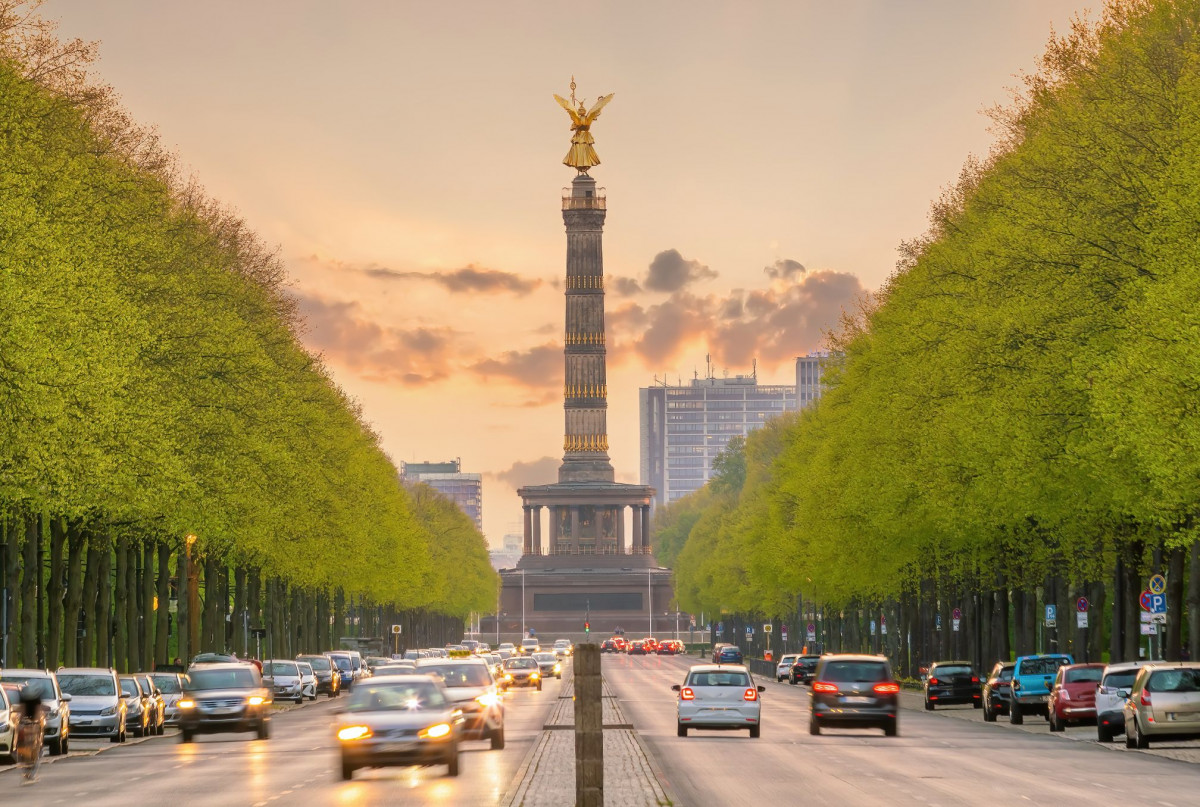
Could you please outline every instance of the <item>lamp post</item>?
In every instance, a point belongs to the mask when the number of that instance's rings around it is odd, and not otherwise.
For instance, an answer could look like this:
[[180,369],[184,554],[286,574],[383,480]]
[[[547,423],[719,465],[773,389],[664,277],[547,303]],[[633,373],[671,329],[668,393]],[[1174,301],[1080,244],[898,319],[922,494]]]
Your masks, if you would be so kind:
[[649,624],[649,636],[653,637],[653,613],[652,590],[652,569],[648,568],[647,572],[648,590],[648,602]]

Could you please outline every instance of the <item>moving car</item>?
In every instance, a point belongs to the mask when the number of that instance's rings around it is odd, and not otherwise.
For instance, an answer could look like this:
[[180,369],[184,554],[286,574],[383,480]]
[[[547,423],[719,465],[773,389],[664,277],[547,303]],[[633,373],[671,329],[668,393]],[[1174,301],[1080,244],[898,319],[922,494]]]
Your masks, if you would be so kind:
[[1007,714],[1010,702],[1012,673],[1015,667],[1015,662],[996,662],[982,687],[981,698],[983,702],[984,720],[988,722],[995,722],[998,714]]
[[880,727],[888,737],[897,736],[900,686],[893,676],[887,657],[881,656],[847,654],[823,655],[817,666],[811,686],[811,699],[810,734],[818,735],[825,726],[854,728]]
[[164,725],[175,725],[178,721],[178,702],[182,695],[182,690],[185,678],[181,673],[165,672],[154,672],[151,676],[164,701]]
[[440,679],[427,675],[380,676],[364,681],[351,692],[345,707],[338,715],[336,734],[340,747],[342,780],[351,780],[356,769],[371,767],[447,764],[450,777],[459,775],[459,720],[456,709]]
[[165,715],[166,709],[165,698],[153,680],[150,673],[137,673],[136,676],[140,684],[150,709],[150,734],[161,736],[165,731]]
[[714,663],[719,664],[735,664],[739,665],[743,663],[743,655],[741,649],[734,645],[723,645],[714,654]]
[[519,653],[523,655],[529,655],[540,651],[540,642],[535,638],[527,638],[522,640],[519,650]]
[[1124,704],[1131,691],[1139,669],[1150,662],[1144,661],[1109,664],[1105,669],[1095,697],[1095,704],[1097,716],[1097,737],[1099,742],[1112,742],[1115,736],[1125,732],[1124,713]]
[[627,655],[647,655],[647,650],[644,641],[640,640],[635,640],[627,644]]
[[553,652],[557,655],[562,656],[569,656],[573,655],[573,644],[567,639],[557,639],[554,644]]
[[351,688],[355,680],[353,665],[349,654],[341,651],[330,651],[323,654],[330,659],[331,663],[336,669],[339,675],[339,690],[345,690]]
[[944,661],[932,663],[924,682],[924,708],[929,711],[933,711],[937,705],[971,704],[977,709],[982,707],[980,680],[969,662],[961,661]]
[[684,651],[684,646],[680,640],[664,640],[658,643],[656,653],[659,655],[674,655]]
[[[71,696],[63,693],[59,688],[55,674],[47,670],[10,668],[0,671],[0,683],[13,683],[37,688],[39,696],[45,709],[44,743],[52,757],[68,753],[70,733],[70,710],[69,703]],[[5,729],[3,723],[0,719],[0,753],[4,753],[3,740]]]
[[759,695],[766,687],[756,685],[748,669],[744,666],[722,665],[698,665],[690,668],[683,685],[672,685],[672,690],[679,693],[677,701],[677,735],[685,738],[691,728],[735,730],[748,729],[751,738],[759,738],[761,729],[761,702]]
[[182,698],[178,703],[180,714],[181,743],[190,743],[197,734],[221,732],[242,732],[253,731],[261,741],[269,738],[271,691],[264,686],[256,666],[243,663],[224,663],[203,666],[189,671]]
[[1012,725],[1021,725],[1025,714],[1038,714],[1048,716],[1047,707],[1051,688],[1059,668],[1075,663],[1073,657],[1065,654],[1044,654],[1018,657],[1015,662],[1011,686],[1009,720]]
[[108,737],[112,743],[125,742],[127,735],[127,704],[121,693],[121,689],[116,672],[112,669],[75,667],[59,669],[56,674],[60,690],[72,698],[68,729],[72,737]]
[[274,700],[291,700],[297,704],[303,703],[304,695],[300,671],[296,661],[271,659],[263,661],[262,676],[263,685],[271,690]]
[[790,684],[794,685],[811,682],[814,673],[818,662],[820,658],[820,654],[801,654],[796,660],[791,669],[789,676],[789,680]]
[[1139,670],[1130,694],[1123,707],[1127,748],[1149,749],[1151,741],[1169,737],[1176,740],[1200,738],[1200,662],[1157,662],[1146,665]]
[[515,656],[504,661],[500,686],[506,690],[516,686],[527,686],[534,687],[540,691],[542,687],[539,665],[533,658],[522,656]]
[[600,652],[605,653],[609,653],[618,652],[617,645],[614,639],[606,639],[601,643]]
[[532,654],[532,658],[538,663],[540,676],[542,680],[552,677],[561,679],[562,675],[561,666],[557,654],[550,652],[540,652]]
[[487,663],[479,658],[464,659],[438,660],[430,659],[419,662],[414,673],[435,675],[441,678],[447,696],[453,705],[461,711],[460,733],[463,739],[481,739],[490,741],[492,750],[504,749],[505,743],[503,698]]
[[1060,668],[1054,682],[1048,703],[1048,716],[1050,732],[1062,732],[1068,724],[1094,721],[1096,717],[1096,691],[1102,678],[1105,665],[1100,663],[1070,665]]
[[776,667],[776,678],[777,682],[781,682],[790,676],[791,669],[795,662],[800,656],[800,654],[793,653],[781,655]]
[[327,655],[319,654],[302,654],[297,656],[297,661],[306,663],[311,667],[316,678],[316,689],[317,693],[325,692],[331,698],[340,694],[341,688],[341,676],[339,672],[335,672],[336,667]]

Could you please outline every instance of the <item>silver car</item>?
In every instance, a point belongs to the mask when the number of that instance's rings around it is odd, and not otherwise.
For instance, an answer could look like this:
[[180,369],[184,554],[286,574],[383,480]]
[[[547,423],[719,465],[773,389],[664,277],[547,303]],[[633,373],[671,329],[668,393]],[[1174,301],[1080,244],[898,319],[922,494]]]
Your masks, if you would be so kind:
[[440,676],[448,698],[461,713],[460,731],[462,739],[480,739],[489,741],[493,750],[503,749],[505,745],[504,710],[503,697],[488,664],[478,658],[432,659],[422,660],[417,663],[416,673]]
[[61,692],[54,673],[46,670],[9,668],[0,671],[0,683],[14,683],[29,687],[36,687],[45,711],[44,743],[52,756],[68,753],[70,732],[70,709],[68,703],[72,697]]
[[178,723],[179,717],[178,703],[182,695],[183,688],[186,683],[186,676],[180,673],[155,672],[150,675],[164,700],[164,725],[174,725]]
[[1127,748],[1150,748],[1151,740],[1160,738],[1187,739],[1200,738],[1200,662],[1159,663],[1145,665],[1139,672],[1128,698],[1123,706]]
[[672,690],[678,693],[677,706],[677,735],[685,738],[690,728],[737,730],[748,729],[752,738],[759,737],[761,725],[761,701],[759,694],[766,689],[762,686],[756,686],[748,669],[741,665],[698,665],[690,668],[684,684],[672,686]]
[[11,765],[17,761],[15,751],[17,743],[20,715],[15,698],[11,701],[7,690],[0,685],[0,762]]
[[407,675],[403,676],[380,676],[363,681],[353,688],[344,709],[339,710],[336,732],[341,754],[341,779],[350,780],[357,769],[371,767],[447,764],[450,777],[459,774],[459,744],[461,713],[455,708],[441,681],[430,675]]
[[150,734],[153,717],[148,695],[143,688],[139,679],[132,675],[122,675],[119,680],[123,696],[126,702],[127,722],[135,737],[142,737]]
[[1105,668],[1096,694],[1095,705],[1097,720],[1097,737],[1099,742],[1112,742],[1116,735],[1123,734],[1125,730],[1124,715],[1124,704],[1131,691],[1139,669],[1149,663],[1145,661],[1135,661],[1122,663],[1110,664]]
[[72,697],[69,719],[69,734],[75,737],[108,737],[112,743],[124,742],[127,736],[127,701],[122,695],[117,673],[113,669],[93,668],[60,668],[56,674],[61,692]]
[[271,690],[275,700],[291,700],[298,704],[302,702],[305,696],[303,690],[300,672],[296,662],[291,660],[267,660],[263,662],[262,671],[263,685]]

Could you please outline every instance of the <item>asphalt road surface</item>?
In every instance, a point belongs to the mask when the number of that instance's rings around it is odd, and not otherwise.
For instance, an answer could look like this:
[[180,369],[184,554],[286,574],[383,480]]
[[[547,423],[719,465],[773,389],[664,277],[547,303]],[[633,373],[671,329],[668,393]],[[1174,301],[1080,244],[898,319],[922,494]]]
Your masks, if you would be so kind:
[[131,804],[167,805],[171,807],[221,807],[311,804],[344,805],[438,804],[495,805],[511,782],[558,696],[561,682],[548,679],[541,692],[521,688],[506,695],[506,748],[493,752],[486,741],[465,741],[460,755],[461,773],[456,779],[446,776],[446,766],[371,769],[358,771],[351,782],[342,782],[331,711],[340,699],[325,699],[274,714],[269,741],[252,740],[252,733],[199,736],[194,744],[180,744],[177,733],[118,746],[107,742],[72,743],[72,754],[43,765],[38,783],[22,787],[20,771],[8,767],[0,776],[0,805],[85,805],[89,807],[127,807]]
[[947,711],[931,713],[905,708],[899,714],[899,738],[885,738],[880,730],[823,729],[821,737],[808,734],[808,689],[759,679],[765,685],[761,737],[753,741],[746,732],[692,731],[687,738],[676,737],[675,695],[669,686],[683,681],[687,667],[703,661],[697,658],[605,655],[603,672],[626,714],[656,757],[667,783],[684,805],[889,805],[1075,805],[1128,804],[1186,807],[1200,801],[1200,766],[1141,752],[1126,752],[1085,740],[1082,728],[1069,737],[988,724]]

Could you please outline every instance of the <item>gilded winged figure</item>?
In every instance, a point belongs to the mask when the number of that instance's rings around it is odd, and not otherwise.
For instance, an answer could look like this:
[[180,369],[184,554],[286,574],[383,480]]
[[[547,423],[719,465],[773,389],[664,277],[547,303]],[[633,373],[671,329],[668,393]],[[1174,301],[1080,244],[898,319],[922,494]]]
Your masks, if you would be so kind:
[[601,110],[612,98],[614,94],[600,96],[589,111],[581,101],[577,109],[572,104],[574,93],[571,102],[555,93],[554,98],[569,114],[572,120],[571,128],[573,132],[570,149],[563,161],[565,165],[576,168],[580,173],[586,173],[589,168],[601,164],[594,147],[594,139],[590,131],[590,126],[599,116]]

